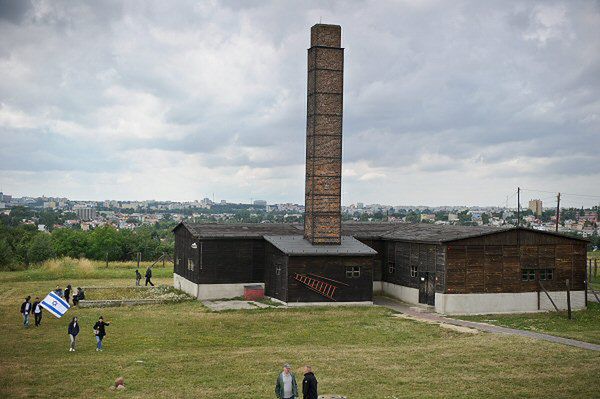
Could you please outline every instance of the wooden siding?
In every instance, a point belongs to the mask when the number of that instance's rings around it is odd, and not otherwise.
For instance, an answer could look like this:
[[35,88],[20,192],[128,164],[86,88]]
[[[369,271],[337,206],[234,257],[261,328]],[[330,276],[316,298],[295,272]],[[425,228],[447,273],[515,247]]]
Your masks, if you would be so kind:
[[[391,283],[415,288],[419,288],[419,272],[426,272],[433,273],[436,277],[436,291],[438,286],[443,290],[443,264],[439,265],[437,263],[444,260],[444,252],[441,245],[400,242],[391,242],[387,242],[386,255],[387,263],[382,270],[382,280]],[[416,266],[417,272],[416,276],[411,277],[411,268]],[[392,266],[394,273],[389,273]],[[438,278],[441,274],[442,279]]]
[[[287,302],[324,302],[331,301],[318,293],[311,290],[302,283],[293,278],[296,273],[304,275],[310,274],[336,280],[345,284],[335,284],[337,287],[334,297],[336,301],[372,301],[373,294],[372,287],[373,278],[372,273],[373,257],[310,256],[304,257],[289,257],[287,267],[287,281],[288,287]],[[359,266],[361,271],[359,278],[346,278],[346,268],[350,266]]]
[[[537,291],[539,286],[539,269],[553,269],[553,280],[542,281],[545,288],[552,291],[562,291],[566,289],[565,281],[569,278],[571,290],[583,290],[585,275],[585,243],[572,240],[569,244],[549,244],[540,239],[536,245],[527,240],[528,245],[448,245],[446,252],[446,293],[523,292]],[[522,269],[536,269],[535,281],[522,281]],[[556,237],[549,237],[551,242]],[[503,239],[499,242],[507,242]]]
[[[205,284],[244,283],[264,282],[265,270],[265,242],[262,238],[258,239],[231,239],[203,240],[193,237],[187,228],[182,227],[175,230],[175,256],[178,260],[174,272],[195,283]],[[194,270],[188,270],[188,259],[194,260]],[[192,243],[197,243],[198,249],[192,249],[191,247]]]
[[373,281],[382,281],[382,273],[383,269],[386,264],[386,247],[387,243],[382,240],[356,238],[361,242],[366,245],[378,252],[374,257],[373,268]]
[[288,257],[271,244],[266,242],[265,253],[265,264],[266,264],[264,277],[265,285],[265,295],[287,302],[287,269]]

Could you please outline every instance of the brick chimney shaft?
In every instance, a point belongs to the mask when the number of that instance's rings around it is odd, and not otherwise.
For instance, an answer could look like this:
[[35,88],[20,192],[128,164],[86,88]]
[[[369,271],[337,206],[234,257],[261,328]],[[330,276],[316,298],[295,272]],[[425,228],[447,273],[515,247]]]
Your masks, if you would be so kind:
[[305,224],[304,237],[313,244],[336,245],[341,244],[341,178],[342,144],[343,92],[343,77],[344,51],[341,47],[341,27],[337,25],[316,24],[311,29],[311,46],[308,52],[307,128],[305,198]]

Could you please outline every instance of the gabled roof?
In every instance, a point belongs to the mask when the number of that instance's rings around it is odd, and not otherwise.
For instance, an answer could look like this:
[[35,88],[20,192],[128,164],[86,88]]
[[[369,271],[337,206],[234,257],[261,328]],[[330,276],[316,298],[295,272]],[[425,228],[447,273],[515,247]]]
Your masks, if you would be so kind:
[[232,238],[254,238],[259,239],[266,235],[302,235],[303,231],[291,224],[271,223],[266,223],[262,224],[254,223],[222,224],[214,223],[191,223],[183,221],[172,230],[174,231],[181,226],[186,228],[195,237],[205,239]]
[[380,237],[384,239],[436,243],[445,242],[474,237],[506,231],[512,229],[508,227],[474,226],[440,225],[421,223],[415,224],[403,223],[399,223],[393,230],[389,231]]
[[351,236],[341,236],[341,245],[313,245],[301,236],[280,235],[276,236],[267,236],[263,238],[282,252],[291,256],[366,256],[377,255],[376,251]]
[[361,239],[376,239],[381,238],[382,235],[395,229],[401,223],[387,222],[344,222],[342,225],[342,235],[352,236]]

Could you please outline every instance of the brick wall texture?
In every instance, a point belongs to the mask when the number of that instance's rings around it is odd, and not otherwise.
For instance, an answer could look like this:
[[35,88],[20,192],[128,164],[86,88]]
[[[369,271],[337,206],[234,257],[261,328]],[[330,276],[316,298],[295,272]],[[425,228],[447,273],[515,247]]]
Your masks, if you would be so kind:
[[341,177],[342,143],[343,91],[343,70],[344,54],[341,45],[341,27],[337,25],[316,24],[311,29],[311,47],[308,52],[307,129],[305,203],[305,238],[314,244],[335,245],[341,243]]

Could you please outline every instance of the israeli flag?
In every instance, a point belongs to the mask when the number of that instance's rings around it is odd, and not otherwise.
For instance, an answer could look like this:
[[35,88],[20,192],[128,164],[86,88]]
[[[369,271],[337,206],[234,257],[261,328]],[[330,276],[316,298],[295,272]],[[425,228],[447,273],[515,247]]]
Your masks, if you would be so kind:
[[56,317],[59,318],[65,314],[70,307],[68,303],[54,292],[50,292],[41,303],[40,305],[51,313]]

